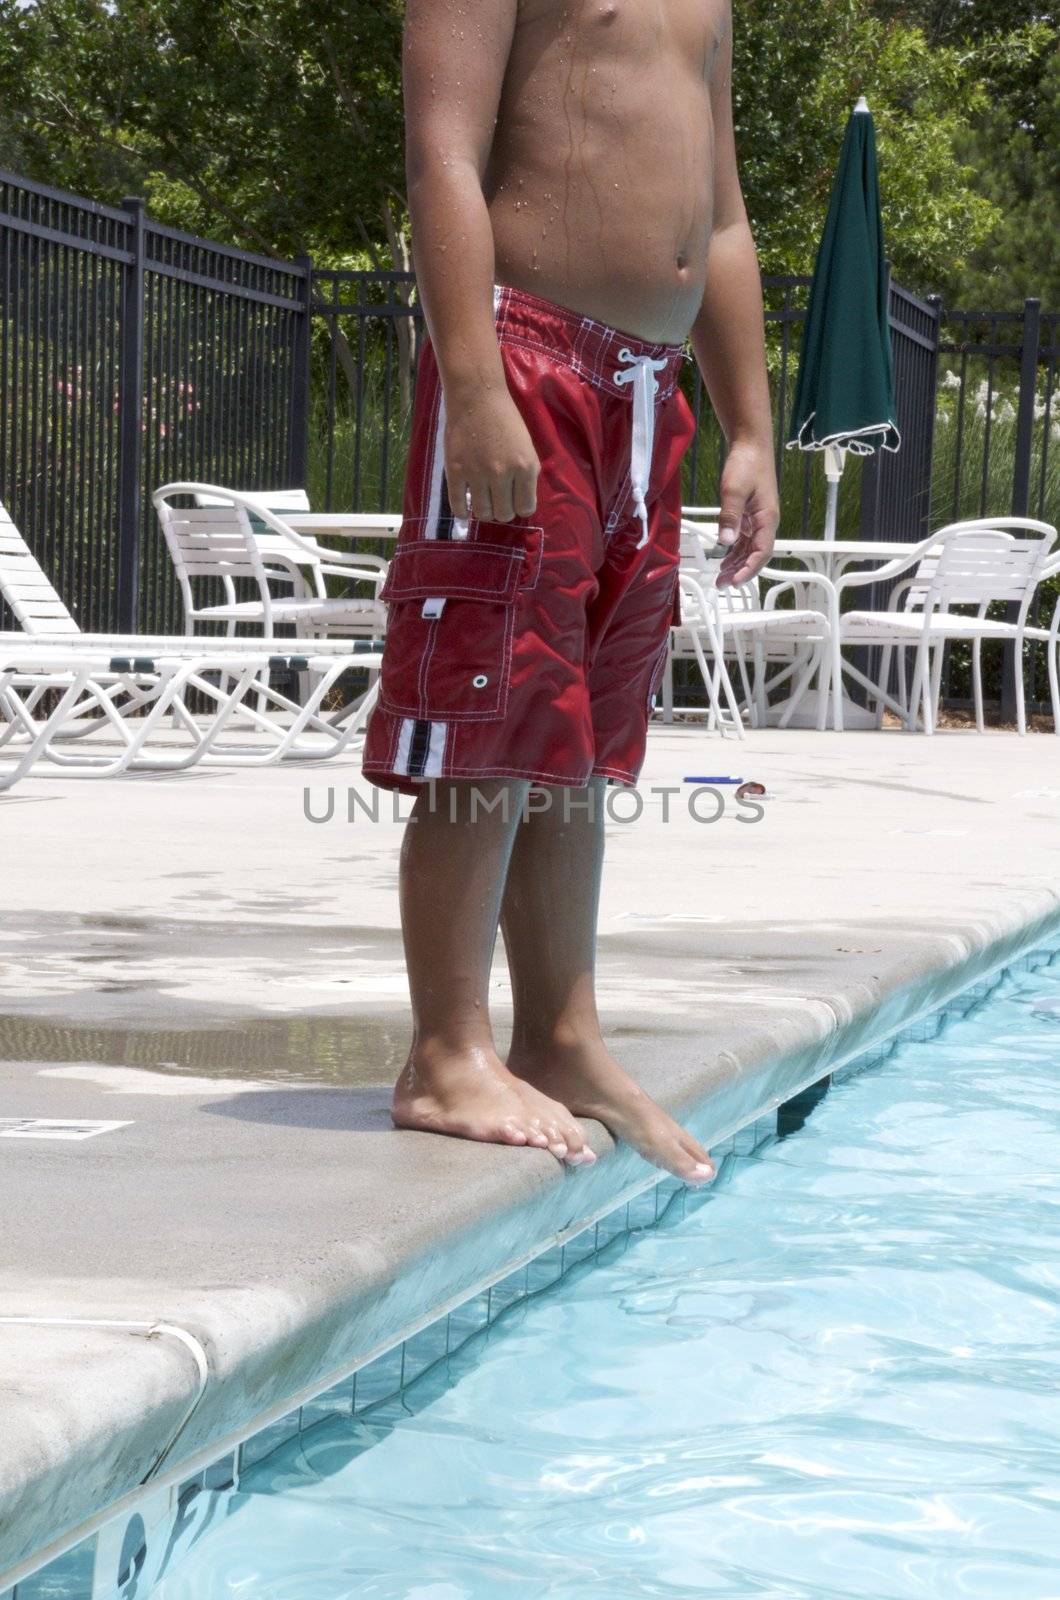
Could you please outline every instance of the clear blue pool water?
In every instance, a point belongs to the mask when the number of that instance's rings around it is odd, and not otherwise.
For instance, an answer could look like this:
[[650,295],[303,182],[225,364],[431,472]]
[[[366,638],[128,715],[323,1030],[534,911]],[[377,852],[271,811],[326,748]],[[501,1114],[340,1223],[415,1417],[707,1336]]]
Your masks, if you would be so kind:
[[997,997],[929,1044],[904,1046],[881,1067],[835,1085],[800,1131],[736,1166],[706,1202],[646,1233],[512,1314],[451,1363],[451,1387],[414,1392],[375,1425],[325,1424],[245,1477],[246,1499],[157,1590],[155,1600],[629,1600],[849,1600],[1058,1600],[1060,1580],[1060,966],[1034,974],[1008,979]]

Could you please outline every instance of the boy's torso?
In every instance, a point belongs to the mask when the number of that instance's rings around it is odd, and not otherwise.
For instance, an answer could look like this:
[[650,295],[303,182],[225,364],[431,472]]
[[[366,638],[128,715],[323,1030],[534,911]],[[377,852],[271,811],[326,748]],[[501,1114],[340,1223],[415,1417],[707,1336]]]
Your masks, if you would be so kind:
[[713,209],[714,139],[710,86],[730,9],[724,0],[521,0],[485,185],[495,242],[497,279],[654,342],[679,342],[687,335],[701,304]]

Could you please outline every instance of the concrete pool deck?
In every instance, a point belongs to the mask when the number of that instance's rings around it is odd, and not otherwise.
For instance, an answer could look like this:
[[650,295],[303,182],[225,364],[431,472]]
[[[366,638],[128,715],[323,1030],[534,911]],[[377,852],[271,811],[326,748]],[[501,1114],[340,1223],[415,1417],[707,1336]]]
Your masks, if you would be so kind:
[[[369,796],[353,758],[316,768],[203,771],[102,783],[30,779],[0,802],[3,916],[0,932],[0,1117],[120,1123],[88,1138],[46,1138],[47,1128],[0,1128],[0,1410],[0,1587],[151,1481],[188,1474],[246,1434],[644,1184],[649,1169],[590,1123],[597,1167],[565,1172],[546,1153],[475,1146],[391,1129],[386,1089],[402,1059],[408,1019],[393,880],[401,831],[385,801],[380,822],[345,821],[347,789]],[[600,936],[601,999],[608,1036],[648,1089],[710,1141],[721,1138],[992,969],[1060,931],[1060,741],[1051,736],[753,733],[742,746],[681,728],[652,730],[638,822],[612,824]],[[770,791],[762,821],[743,822],[733,800],[714,824],[690,816],[682,778],[694,774],[760,778]],[[318,817],[335,790],[335,818],[316,824],[304,816],[305,790]],[[499,958],[493,982],[502,1025],[508,990]]]

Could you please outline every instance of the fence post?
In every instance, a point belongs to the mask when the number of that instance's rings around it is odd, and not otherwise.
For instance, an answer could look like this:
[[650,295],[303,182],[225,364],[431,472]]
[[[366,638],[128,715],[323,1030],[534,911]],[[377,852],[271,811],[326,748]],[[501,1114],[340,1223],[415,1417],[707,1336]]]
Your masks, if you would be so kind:
[[[1041,302],[1039,298],[1028,298],[1024,305],[1019,396],[1017,413],[1012,502],[1012,515],[1029,516],[1035,404],[1040,342]],[[1001,696],[1002,717],[1006,720],[1014,719],[1016,714],[1015,697],[1016,644],[1011,641],[1005,644]],[[1019,607],[1011,602],[1007,608],[1008,620],[1015,620]]]
[[137,630],[140,578],[140,539],[142,504],[144,320],[144,202],[138,198],[124,198],[122,208],[129,213],[130,225],[127,236],[132,259],[124,274],[121,304],[119,400],[119,457],[120,463],[117,542],[117,618],[119,631],[133,632]]
[[306,488],[308,456],[309,411],[313,282],[313,258],[304,255],[296,258],[296,264],[305,270],[304,309],[297,317],[293,336],[288,475],[290,487]]

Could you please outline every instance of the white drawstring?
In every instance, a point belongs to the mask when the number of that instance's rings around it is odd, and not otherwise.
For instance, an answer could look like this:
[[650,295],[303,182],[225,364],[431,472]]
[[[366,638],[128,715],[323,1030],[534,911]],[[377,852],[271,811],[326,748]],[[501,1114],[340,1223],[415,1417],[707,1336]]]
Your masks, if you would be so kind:
[[642,535],[636,548],[646,545],[649,535],[646,499],[650,478],[653,451],[655,411],[654,399],[659,387],[654,374],[667,366],[666,359],[654,359],[647,355],[634,355],[627,346],[618,351],[618,361],[630,364],[615,371],[614,382],[618,385],[633,382],[633,408],[630,474],[636,512],[642,523]]

